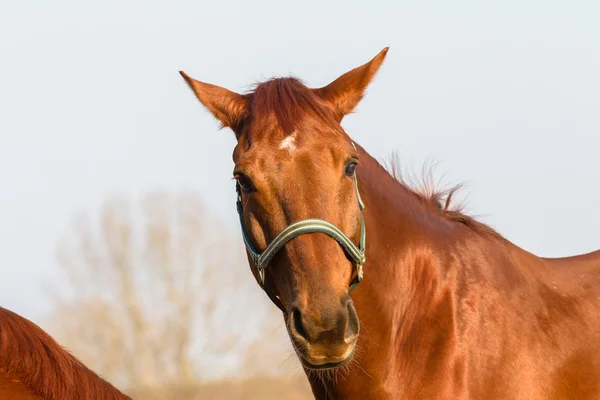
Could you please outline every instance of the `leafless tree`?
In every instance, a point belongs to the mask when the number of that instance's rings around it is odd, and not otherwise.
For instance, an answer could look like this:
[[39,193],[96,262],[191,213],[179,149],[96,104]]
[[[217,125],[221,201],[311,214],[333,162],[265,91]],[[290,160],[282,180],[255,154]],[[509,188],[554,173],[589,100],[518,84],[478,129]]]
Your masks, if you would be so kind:
[[280,315],[257,286],[249,271],[238,232],[230,232],[206,207],[198,194],[187,192],[171,195],[157,191],[142,197],[138,203],[114,197],[103,205],[96,219],[82,215],[74,219],[72,230],[61,242],[58,254],[61,270],[50,288],[51,299],[55,306],[49,330],[79,357],[114,383],[131,387],[154,387],[177,382],[182,383],[206,379],[228,373],[232,375],[297,371],[296,363],[284,360],[291,355]]

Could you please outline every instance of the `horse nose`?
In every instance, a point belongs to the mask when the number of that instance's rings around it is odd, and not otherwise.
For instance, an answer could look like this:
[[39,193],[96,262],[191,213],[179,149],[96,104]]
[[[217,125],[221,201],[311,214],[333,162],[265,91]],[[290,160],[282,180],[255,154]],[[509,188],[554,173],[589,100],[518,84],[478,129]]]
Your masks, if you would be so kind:
[[348,344],[353,342],[358,334],[359,326],[357,314],[350,297],[346,294],[334,307],[320,307],[317,305],[302,307],[296,303],[292,307],[290,318],[290,330],[293,337],[300,343],[335,342],[343,341]]

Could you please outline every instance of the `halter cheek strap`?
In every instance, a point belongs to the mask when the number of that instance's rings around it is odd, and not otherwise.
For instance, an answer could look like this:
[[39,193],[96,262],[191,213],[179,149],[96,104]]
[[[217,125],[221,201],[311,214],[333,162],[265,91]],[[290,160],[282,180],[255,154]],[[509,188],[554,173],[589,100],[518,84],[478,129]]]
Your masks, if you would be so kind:
[[[240,186],[236,183],[237,199],[237,207],[244,243],[257,272],[259,279],[259,283],[264,290],[265,276],[265,270],[269,262],[277,252],[295,237],[308,233],[323,233],[336,240],[346,253],[355,263],[356,269],[349,287],[349,293],[363,280],[363,264],[365,263],[366,229],[363,212],[364,204],[360,196],[356,175],[354,175],[354,185],[357,198],[360,217],[360,227],[361,231],[359,245],[357,246],[336,226],[325,220],[313,218],[301,220],[290,225],[278,234],[267,246],[262,253],[257,252],[248,235],[243,215],[243,209]],[[271,300],[284,312],[283,307],[278,299],[267,292]]]

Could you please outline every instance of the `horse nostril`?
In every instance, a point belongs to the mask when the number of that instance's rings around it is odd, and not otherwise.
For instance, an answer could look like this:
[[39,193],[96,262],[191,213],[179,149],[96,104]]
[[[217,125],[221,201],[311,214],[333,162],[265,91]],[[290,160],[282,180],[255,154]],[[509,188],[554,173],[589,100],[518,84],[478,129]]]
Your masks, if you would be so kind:
[[347,303],[347,320],[344,335],[344,340],[348,343],[355,340],[359,333],[360,325],[355,307],[352,301]]
[[308,341],[308,336],[306,332],[302,323],[302,317],[300,312],[298,308],[294,307],[292,311],[292,322],[293,332],[294,330],[298,337],[299,336],[303,339]]

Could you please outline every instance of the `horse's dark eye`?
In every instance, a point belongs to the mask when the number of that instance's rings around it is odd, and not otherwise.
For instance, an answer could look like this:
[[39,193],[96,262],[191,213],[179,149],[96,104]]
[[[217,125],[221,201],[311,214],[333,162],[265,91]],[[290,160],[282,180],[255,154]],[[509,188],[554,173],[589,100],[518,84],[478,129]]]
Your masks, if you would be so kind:
[[352,162],[346,166],[345,172],[346,176],[351,177],[353,177],[355,173],[356,163]]
[[244,175],[238,175],[236,178],[239,185],[241,189],[244,193],[249,193],[253,191],[254,189],[252,183],[250,179]]

